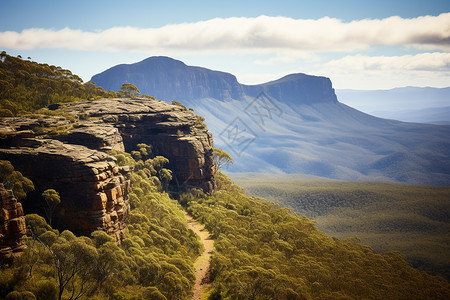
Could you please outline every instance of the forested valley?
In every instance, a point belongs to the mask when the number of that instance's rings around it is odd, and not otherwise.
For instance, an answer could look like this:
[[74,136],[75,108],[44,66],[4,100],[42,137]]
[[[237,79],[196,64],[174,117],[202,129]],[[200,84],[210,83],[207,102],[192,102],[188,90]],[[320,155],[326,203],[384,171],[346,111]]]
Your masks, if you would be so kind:
[[[103,231],[95,231],[89,236],[76,236],[71,232],[54,230],[43,216],[32,214],[26,216],[27,234],[23,241],[27,248],[22,255],[13,261],[3,261],[0,268],[0,298],[17,299],[189,299],[195,278],[193,262],[203,249],[198,237],[188,228],[183,209],[204,225],[215,241],[210,263],[210,284],[203,298],[213,299],[450,299],[450,283],[441,276],[434,276],[410,266],[399,252],[374,253],[372,249],[355,239],[340,239],[327,236],[307,216],[299,216],[275,203],[249,195],[219,170],[215,176],[216,191],[206,194],[198,188],[184,193],[173,193],[168,186],[173,174],[166,167],[169,162],[165,157],[152,155],[152,145],[138,144],[138,150],[129,153],[111,150],[119,165],[132,167],[129,201],[131,207],[125,239],[119,244]],[[73,75],[51,67],[3,55],[1,64],[1,96],[3,116],[19,115],[65,101],[86,100],[97,97],[115,96],[92,86],[94,94]],[[33,185],[5,161],[0,176],[25,194]],[[32,67],[43,67],[45,71],[27,70]],[[19,75],[24,68],[29,74]],[[3,68],[8,61],[9,67]]]

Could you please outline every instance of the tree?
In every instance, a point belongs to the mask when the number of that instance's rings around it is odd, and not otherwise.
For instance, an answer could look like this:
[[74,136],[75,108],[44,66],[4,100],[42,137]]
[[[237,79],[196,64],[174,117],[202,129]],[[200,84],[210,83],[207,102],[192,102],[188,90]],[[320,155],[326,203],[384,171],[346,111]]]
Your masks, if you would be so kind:
[[19,171],[15,171],[14,168],[10,162],[5,160],[0,160],[0,182],[2,182],[7,189],[12,189],[15,196],[18,200],[22,199],[26,197],[26,193],[30,192],[34,190],[34,186],[33,182],[29,179],[23,176]]
[[47,189],[42,193],[42,197],[43,197],[47,205],[48,206],[44,206],[44,210],[46,214],[49,226],[50,225],[51,226],[52,217],[53,213],[56,208],[61,202],[60,197],[58,192],[57,192],[53,189]]
[[121,91],[125,98],[126,97],[136,97],[140,96],[140,92],[138,88],[134,85],[130,83],[123,83],[121,87]]
[[172,171],[168,169],[164,168],[162,168],[158,173],[159,177],[163,190],[167,190],[169,183],[172,179]]
[[152,156],[152,147],[153,146],[149,145],[142,143],[141,143],[136,146],[140,149],[139,150],[141,155],[141,157],[137,159],[139,159],[146,160]]
[[218,170],[219,170],[223,167],[225,167],[229,165],[229,164],[233,164],[233,160],[231,156],[225,151],[219,148],[214,148],[213,151],[213,156],[217,171]]
[[83,296],[96,286],[92,277],[97,270],[98,252],[94,247],[87,244],[80,238],[75,238],[71,240],[64,239],[63,231],[59,240],[53,244],[50,248],[53,257],[56,274],[56,278],[58,286],[58,299],[62,299],[63,293],[70,283],[72,291],[69,299],[77,299]]

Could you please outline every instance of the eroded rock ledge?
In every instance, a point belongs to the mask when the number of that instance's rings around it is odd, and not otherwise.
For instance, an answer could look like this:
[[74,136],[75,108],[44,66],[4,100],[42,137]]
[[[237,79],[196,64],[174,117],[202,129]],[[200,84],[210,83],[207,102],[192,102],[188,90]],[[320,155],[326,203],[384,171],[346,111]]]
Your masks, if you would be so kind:
[[43,212],[42,192],[47,189],[55,189],[61,195],[61,202],[52,218],[54,227],[61,229],[69,229],[75,233],[86,235],[97,229],[102,229],[119,241],[123,238],[128,210],[129,168],[118,166],[114,157],[107,154],[107,150],[134,150],[139,143],[152,144],[154,154],[166,156],[170,160],[169,168],[174,172],[173,189],[182,189],[192,187],[200,188],[207,192],[214,191],[214,178],[215,168],[212,155],[213,145],[212,135],[198,117],[191,111],[177,105],[172,105],[162,101],[143,99],[100,99],[100,100],[72,103],[59,107],[59,113],[63,113],[66,117],[42,115],[0,119],[0,159],[10,160],[15,168],[33,181],[36,189],[22,201],[25,212]]
[[[90,120],[98,126],[112,126],[118,130],[123,140],[124,148],[128,151],[135,150],[137,144],[142,143],[148,144],[153,146],[155,154],[166,156],[170,160],[169,168],[175,173],[174,183],[178,189],[187,186],[199,187],[208,193],[214,189],[214,178],[215,168],[212,155],[213,143],[212,135],[193,112],[176,105],[172,105],[162,101],[145,99],[103,99],[94,101],[73,103],[62,109],[78,118]],[[118,139],[113,142],[106,143],[104,147],[116,148],[120,147]],[[70,141],[76,143],[77,139]]]
[[54,189],[59,193],[62,200],[53,217],[53,226],[62,229],[68,229],[77,234],[88,234],[99,229],[103,230],[120,241],[123,237],[125,225],[124,220],[128,214],[129,208],[127,197],[129,186],[129,167],[119,167],[116,163],[115,158],[99,151],[86,148],[85,146],[65,144],[57,140],[45,139],[28,139],[28,147],[0,149],[0,159],[8,160],[27,177],[33,181],[36,188],[35,192],[30,193],[23,201],[24,207],[27,212],[42,212],[44,204],[39,195],[46,189]]

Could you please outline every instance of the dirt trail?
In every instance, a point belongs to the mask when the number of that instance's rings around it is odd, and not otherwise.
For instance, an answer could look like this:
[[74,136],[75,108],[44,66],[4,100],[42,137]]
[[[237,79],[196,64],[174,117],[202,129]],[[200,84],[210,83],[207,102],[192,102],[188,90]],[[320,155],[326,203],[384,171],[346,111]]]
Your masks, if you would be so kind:
[[195,284],[193,288],[193,300],[201,300],[204,286],[209,283],[209,270],[210,264],[209,260],[213,249],[214,243],[208,231],[199,223],[191,216],[185,211],[185,216],[187,220],[189,228],[193,230],[200,238],[203,245],[205,249],[202,254],[198,257],[194,263],[195,273],[196,279]]

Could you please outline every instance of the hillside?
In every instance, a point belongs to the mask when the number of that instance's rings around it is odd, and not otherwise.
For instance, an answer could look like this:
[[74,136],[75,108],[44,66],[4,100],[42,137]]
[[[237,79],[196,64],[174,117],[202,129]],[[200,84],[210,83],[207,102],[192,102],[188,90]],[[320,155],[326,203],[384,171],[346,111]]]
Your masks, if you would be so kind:
[[114,92],[109,93],[91,82],[83,83],[82,79],[70,71],[57,66],[34,62],[11,56],[3,50],[0,55],[0,116],[5,117],[15,116],[35,111],[41,108],[58,103],[69,102],[106,97],[116,97]]
[[366,182],[357,183],[287,175],[267,176],[243,173],[232,176],[236,183],[243,187],[249,195],[261,197],[292,209],[296,213],[301,216],[306,216],[316,222],[317,227],[328,235],[343,239],[357,237],[365,244],[369,245],[377,252],[396,250],[404,254],[406,259],[416,267],[432,272],[441,274],[449,278],[450,261],[447,254],[450,253],[448,233],[450,229],[449,217],[450,213],[450,188],[433,186],[416,186],[388,183]]
[[165,57],[152,57],[138,63],[129,65],[119,65],[94,76],[92,80],[105,89],[117,89],[119,82],[128,81],[138,86],[142,91],[163,100],[177,100],[206,118],[206,124],[215,137],[215,144],[233,155],[236,162],[228,171],[233,172],[300,173],[345,180],[372,181],[390,181],[414,184],[450,185],[450,126],[406,123],[378,118],[365,114],[339,102],[328,78],[299,74],[293,74],[271,82],[250,86],[239,84],[233,75],[203,68],[188,66],[181,62]]

